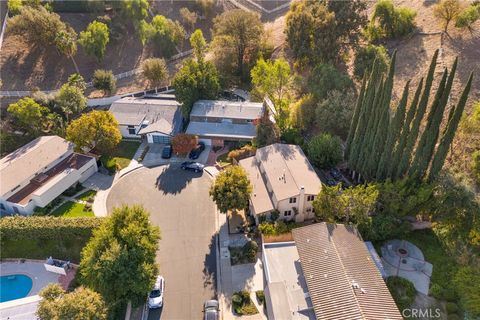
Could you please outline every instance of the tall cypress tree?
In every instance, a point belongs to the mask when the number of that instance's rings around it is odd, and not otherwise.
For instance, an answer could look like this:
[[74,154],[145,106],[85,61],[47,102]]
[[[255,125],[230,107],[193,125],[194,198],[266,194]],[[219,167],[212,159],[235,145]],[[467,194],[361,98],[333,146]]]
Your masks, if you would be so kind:
[[394,148],[395,144],[399,139],[400,131],[401,131],[405,116],[406,107],[408,99],[409,87],[410,81],[406,82],[403,92],[402,97],[396,110],[395,115],[389,126],[384,148],[379,162],[377,167],[376,178],[383,181],[386,177],[388,170],[388,161],[392,159],[392,152]]
[[362,103],[359,119],[357,127],[354,132],[350,150],[349,160],[349,164],[351,168],[358,171],[359,170],[360,154],[362,147],[362,143],[365,136],[367,126],[370,114],[370,111],[372,107],[378,80],[379,69],[378,65],[375,61],[368,81],[365,96]]
[[[429,116],[427,126],[422,137],[421,142],[423,142],[422,147],[423,148],[420,152],[413,176],[418,179],[422,179],[425,175],[434,153],[435,147],[437,143],[441,124],[443,117],[446,105],[448,101],[455,75],[458,59],[456,58],[453,65],[445,87],[443,87],[441,94],[441,98],[437,101],[437,94]],[[442,86],[437,89],[440,90]]]
[[431,181],[436,177],[438,173],[442,168],[445,160],[448,153],[449,148],[454,138],[457,128],[465,107],[468,96],[470,91],[473,78],[473,71],[469,77],[467,84],[464,89],[462,93],[461,97],[458,103],[453,112],[451,112],[447,126],[444,131],[443,135],[432,162],[428,178],[429,181]]
[[352,119],[349,129],[348,136],[346,142],[345,157],[348,161],[349,155],[350,157],[351,144],[353,140],[354,135],[357,128],[360,116],[362,105],[365,95],[365,89],[367,81],[367,73],[365,73],[363,78],[361,87]]
[[421,123],[423,118],[426,111],[431,89],[438,56],[439,49],[437,49],[434,54],[431,61],[425,83],[425,87],[417,109],[415,117],[413,121],[412,125],[406,144],[403,154],[396,172],[395,177],[402,177],[407,171],[410,165],[411,155],[418,137],[419,132]]
[[385,145],[385,142],[390,123],[390,105],[392,98],[392,94],[394,78],[396,55],[396,50],[392,56],[388,74],[382,94],[379,107],[379,113],[378,117],[375,121],[376,128],[374,130],[374,136],[370,151],[366,168],[366,173],[370,177],[375,178],[382,152]]
[[391,160],[387,162],[388,169],[387,170],[387,177],[393,180],[397,177],[393,175],[395,175],[398,166],[402,157],[410,130],[411,123],[415,115],[417,109],[418,103],[423,86],[423,80],[425,79],[421,78],[416,90],[414,97],[409,107],[407,115],[402,127],[401,132],[400,138],[397,145],[396,145],[394,153]]

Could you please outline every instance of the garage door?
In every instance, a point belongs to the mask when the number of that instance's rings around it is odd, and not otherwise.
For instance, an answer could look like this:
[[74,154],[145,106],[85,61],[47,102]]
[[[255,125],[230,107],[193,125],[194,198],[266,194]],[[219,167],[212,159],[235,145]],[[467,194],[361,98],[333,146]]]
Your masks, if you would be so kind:
[[170,137],[168,136],[157,135],[153,135],[152,137],[153,139],[153,143],[166,144],[170,143]]

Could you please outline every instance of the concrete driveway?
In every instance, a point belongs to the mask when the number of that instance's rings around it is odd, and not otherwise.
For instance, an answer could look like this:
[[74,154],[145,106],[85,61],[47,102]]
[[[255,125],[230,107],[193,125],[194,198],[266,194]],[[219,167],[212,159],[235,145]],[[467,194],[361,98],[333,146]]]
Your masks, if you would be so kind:
[[[193,161],[187,157],[189,155],[181,156],[177,156],[173,154],[170,159],[162,159],[162,151],[166,144],[149,144],[149,151],[146,153],[142,163],[144,166],[149,167],[174,163],[180,163],[186,161]],[[211,148],[211,146],[205,146],[205,150],[200,154],[199,158],[194,161],[204,164],[207,162],[208,158]]]
[[151,221],[159,226],[161,230],[160,250],[157,255],[157,260],[160,265],[160,273],[166,279],[164,309],[151,311],[148,319],[201,319],[203,302],[215,297],[216,251],[216,222],[214,205],[207,192],[211,182],[206,174],[196,173],[180,170],[178,163],[161,167],[139,169],[122,178],[114,185],[109,194],[106,204],[110,212],[113,207],[123,204],[142,204],[151,214]]

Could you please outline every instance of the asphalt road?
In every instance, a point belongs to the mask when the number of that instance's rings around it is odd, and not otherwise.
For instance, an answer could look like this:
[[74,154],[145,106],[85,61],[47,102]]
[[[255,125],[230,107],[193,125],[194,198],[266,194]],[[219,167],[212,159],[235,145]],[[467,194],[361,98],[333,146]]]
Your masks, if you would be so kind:
[[157,260],[160,265],[160,273],[165,279],[165,287],[164,308],[157,310],[152,310],[149,314],[149,319],[178,319],[185,320],[202,318],[202,307],[205,300],[214,298],[215,294],[216,253],[215,230],[215,214],[214,205],[208,194],[208,188],[212,182],[206,174],[182,171],[177,165],[150,168],[143,168],[129,174],[117,182],[110,192],[107,201],[107,207],[109,211],[115,206],[123,204],[142,204],[151,214],[151,221],[159,226],[161,230],[160,250],[157,254]]

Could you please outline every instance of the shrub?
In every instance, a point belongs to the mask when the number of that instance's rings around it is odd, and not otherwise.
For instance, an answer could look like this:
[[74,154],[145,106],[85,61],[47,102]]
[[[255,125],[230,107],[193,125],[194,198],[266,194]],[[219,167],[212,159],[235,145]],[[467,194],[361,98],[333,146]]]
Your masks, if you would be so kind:
[[368,37],[373,41],[383,38],[393,38],[403,36],[413,31],[415,27],[414,19],[416,15],[416,11],[412,9],[404,7],[396,8],[395,7],[392,0],[379,0],[376,5],[370,24],[367,28],[366,32]]
[[313,164],[320,168],[325,169],[331,168],[335,166],[342,160],[343,156],[342,151],[341,140],[336,136],[332,136],[329,134],[322,134],[313,138],[308,144],[308,155],[309,159],[313,162]]
[[159,87],[168,77],[168,71],[166,63],[164,59],[156,58],[151,58],[145,60],[142,64],[142,71],[143,75],[149,82],[151,86],[155,87]]
[[435,298],[440,300],[442,297],[443,287],[438,284],[434,283],[433,282],[429,290],[429,294]]
[[458,300],[458,296],[455,290],[451,288],[445,288],[442,292],[442,299],[447,301],[448,302],[455,302]]
[[447,302],[446,305],[446,310],[449,315],[452,314],[456,314],[459,310],[459,308],[457,304],[453,302]]
[[289,129],[284,130],[281,136],[281,140],[288,144],[293,144],[302,146],[304,143],[304,139],[299,129],[295,128],[287,128]]
[[448,316],[448,320],[462,320],[462,318],[456,314],[449,314]]
[[227,160],[231,162],[234,158],[237,161],[244,159],[251,156],[255,155],[256,149],[255,147],[249,144],[245,145],[239,149],[237,149],[233,150],[228,153]]
[[249,241],[244,245],[242,250],[243,250],[244,255],[250,260],[255,260],[258,250],[258,245],[255,241],[251,240],[252,241]]
[[413,302],[415,298],[416,294],[416,290],[413,284],[409,281],[403,278],[395,276],[391,276],[386,279],[386,283],[389,290],[393,298],[400,310],[403,310],[409,307]]
[[79,183],[78,183],[73,186],[72,186],[62,193],[62,195],[69,197],[71,197],[73,196],[84,189],[84,187]]
[[260,304],[263,304],[265,301],[265,297],[264,292],[263,290],[259,290],[255,292],[256,294],[257,299]]
[[385,47],[381,45],[377,46],[372,44],[368,44],[367,46],[361,47],[358,50],[355,56],[354,67],[354,75],[359,78],[363,77],[365,73],[369,74],[368,73],[371,69],[376,58],[378,64],[380,68],[383,71],[387,70],[389,58]]
[[66,238],[88,237],[92,235],[92,230],[101,225],[103,218],[71,218],[67,219],[59,217],[46,216],[44,217],[29,217],[15,216],[13,217],[5,217],[0,220],[0,239],[2,240],[45,239],[49,239],[62,240]]
[[173,137],[171,141],[172,145],[173,152],[177,154],[186,154],[193,150],[198,144],[198,137],[194,135],[190,134],[180,133]]
[[275,221],[273,222],[277,221],[280,215],[280,212],[278,210],[274,210],[270,213],[270,217],[271,221]]
[[116,80],[111,70],[107,70],[99,69],[95,71],[93,77],[93,87],[96,89],[101,90],[106,94],[110,94],[116,90]]
[[352,80],[347,74],[341,72],[334,66],[330,64],[318,64],[313,70],[309,78],[308,84],[309,88],[313,95],[315,99],[319,101],[327,97],[328,92],[333,90],[344,91],[354,88],[354,84]]
[[258,227],[259,231],[264,235],[277,235],[284,234],[289,232],[293,229],[297,227],[297,224],[294,222],[285,222],[280,220],[273,223],[271,222],[262,222]]
[[473,3],[461,12],[460,13],[457,18],[455,23],[455,27],[469,30],[471,33],[473,30],[473,26],[476,21],[480,19],[480,3]]
[[252,315],[258,313],[258,311],[255,306],[252,302],[250,298],[250,294],[248,291],[244,290],[244,291],[235,292],[232,297],[232,301],[233,307],[236,313],[240,315]]

